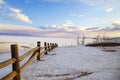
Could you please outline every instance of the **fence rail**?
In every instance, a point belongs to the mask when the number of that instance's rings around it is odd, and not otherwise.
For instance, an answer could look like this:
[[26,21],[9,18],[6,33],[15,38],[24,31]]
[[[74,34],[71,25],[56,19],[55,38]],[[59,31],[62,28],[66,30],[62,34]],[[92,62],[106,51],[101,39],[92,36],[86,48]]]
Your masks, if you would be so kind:
[[[9,59],[5,61],[0,63],[0,69],[1,69],[8,66],[12,64],[12,72],[8,73],[7,75],[0,79],[1,80],[12,80],[10,79],[17,80],[21,80],[21,75],[20,74],[32,61],[36,58],[39,62],[41,59],[40,58],[44,55],[48,54],[48,52],[49,52],[55,48],[58,47],[58,44],[54,43],[48,43],[44,42],[44,46],[41,47],[41,42],[38,41],[37,43],[37,47],[36,47],[22,55],[23,56],[19,56],[18,49],[18,45],[16,44],[11,45],[11,59]],[[27,63],[23,64],[24,65],[20,67],[20,62],[27,58],[29,56],[31,57],[25,62]]]

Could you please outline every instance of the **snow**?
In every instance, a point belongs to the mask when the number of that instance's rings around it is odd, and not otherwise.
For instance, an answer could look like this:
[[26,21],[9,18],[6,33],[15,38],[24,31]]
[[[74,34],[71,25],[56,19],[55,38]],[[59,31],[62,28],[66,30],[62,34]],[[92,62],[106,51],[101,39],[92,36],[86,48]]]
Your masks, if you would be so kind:
[[[76,46],[72,47],[61,47],[57,48],[50,53],[49,54],[51,55],[46,55],[41,59],[44,60],[39,62],[35,60],[32,64],[30,64],[26,70],[22,72],[22,78],[26,80],[66,80],[64,79],[68,78],[76,80],[120,80],[120,62],[119,64],[120,59],[120,55],[119,53],[120,51],[116,52],[104,52],[99,48],[88,47],[80,46]],[[81,72],[85,72],[90,73],[92,74],[80,77],[75,77],[79,75],[80,75]]]
[[[20,46],[30,46],[32,47],[30,49],[20,50],[19,55],[21,55],[28,51],[33,47],[37,46],[36,45],[37,40],[39,40],[43,43],[45,41],[51,42],[53,40],[53,42],[56,41],[61,45],[66,43],[64,42],[67,42],[67,44],[71,44],[68,46],[70,47],[59,47],[50,52],[49,51],[49,55],[44,55],[41,59],[41,61],[37,61],[36,59],[21,73],[22,79],[23,80],[120,80],[120,47],[94,47],[76,46],[70,46],[72,44],[73,45],[75,45],[75,41],[73,39],[62,39],[54,38],[54,41],[53,39],[48,38],[44,39],[40,38],[33,38],[29,37],[25,38],[21,37],[6,37],[2,36],[1,38],[0,36],[0,42],[5,42],[5,44],[0,44],[0,51],[4,49],[4,47],[7,51],[3,51],[7,53],[0,54],[0,62],[4,61],[11,58],[11,55],[9,51],[8,53],[8,49],[10,50],[8,46],[10,46],[10,44],[16,43]],[[11,71],[12,71],[11,65],[0,70],[0,78],[1,78]],[[19,64],[22,66],[28,58],[23,61]],[[115,50],[115,52],[111,52],[114,50]],[[70,42],[74,41],[73,43]],[[107,52],[105,51],[109,51],[110,52]],[[110,51],[111,49],[112,51]]]

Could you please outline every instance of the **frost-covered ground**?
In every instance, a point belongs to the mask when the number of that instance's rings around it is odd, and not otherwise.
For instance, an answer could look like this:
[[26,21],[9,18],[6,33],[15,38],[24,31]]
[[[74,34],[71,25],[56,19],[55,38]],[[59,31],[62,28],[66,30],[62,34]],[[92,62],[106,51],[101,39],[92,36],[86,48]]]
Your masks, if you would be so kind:
[[[116,47],[112,48],[113,49],[119,50],[116,52],[107,52],[101,51],[104,49],[102,48],[89,47],[79,46],[76,46],[72,47],[60,47],[53,50],[49,55],[45,55],[42,59],[43,60],[39,62],[35,60],[22,72],[22,79],[25,80],[120,80],[120,47]],[[105,49],[109,49],[111,48],[103,48]]]

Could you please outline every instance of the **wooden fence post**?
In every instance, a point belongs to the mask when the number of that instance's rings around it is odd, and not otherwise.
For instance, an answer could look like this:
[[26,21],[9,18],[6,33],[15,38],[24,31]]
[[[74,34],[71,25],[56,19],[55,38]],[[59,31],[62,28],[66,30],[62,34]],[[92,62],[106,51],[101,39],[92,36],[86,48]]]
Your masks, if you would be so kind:
[[51,50],[53,50],[53,43],[51,43]]
[[12,79],[15,80],[21,80],[20,71],[20,64],[18,50],[18,45],[17,44],[13,44],[12,46],[11,44],[11,57],[16,59],[16,62],[12,64],[12,70],[17,72],[17,75]]
[[45,41],[44,44],[46,52],[45,54],[47,54],[47,43]]
[[55,42],[55,49],[57,47]]
[[54,42],[53,44],[53,50],[55,47]]
[[50,53],[50,46],[48,42],[48,50]]
[[37,43],[37,47],[38,47],[40,48],[36,51],[39,53],[37,57],[37,60],[41,61],[40,60],[40,52],[41,42],[38,41]]
[[49,42],[49,53],[51,50],[51,46]]
[[52,51],[54,48],[54,43],[52,43],[52,48],[53,46]]

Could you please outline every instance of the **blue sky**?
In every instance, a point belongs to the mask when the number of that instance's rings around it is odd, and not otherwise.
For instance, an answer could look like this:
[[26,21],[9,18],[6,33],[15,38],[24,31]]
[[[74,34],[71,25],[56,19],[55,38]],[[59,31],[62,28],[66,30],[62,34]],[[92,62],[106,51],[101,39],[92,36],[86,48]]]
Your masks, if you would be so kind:
[[[76,32],[77,31],[76,30],[80,29],[77,33],[78,34],[82,33],[84,28],[84,30],[89,30],[85,28],[91,28],[90,30],[92,31],[92,28],[96,27],[97,27],[96,31],[107,30],[107,32],[109,27],[111,33],[112,30],[118,29],[119,28],[120,20],[120,4],[119,6],[120,1],[118,0],[0,0],[0,23],[3,27],[4,24],[4,28],[2,27],[0,28],[2,33],[6,31],[3,31],[7,28],[11,28],[9,26],[13,25],[17,27],[18,28],[17,26],[33,28],[37,28],[42,29],[42,31],[46,31],[51,32],[53,31],[58,32],[56,31],[60,32],[67,33],[70,31],[72,31],[72,32],[71,35]],[[75,32],[71,30],[74,29],[70,27],[74,27],[76,28]],[[7,26],[5,29],[6,24]],[[95,31],[94,29],[93,31]],[[41,33],[41,31],[39,32]],[[117,32],[116,34],[118,34]],[[117,31],[118,33],[118,30]]]

